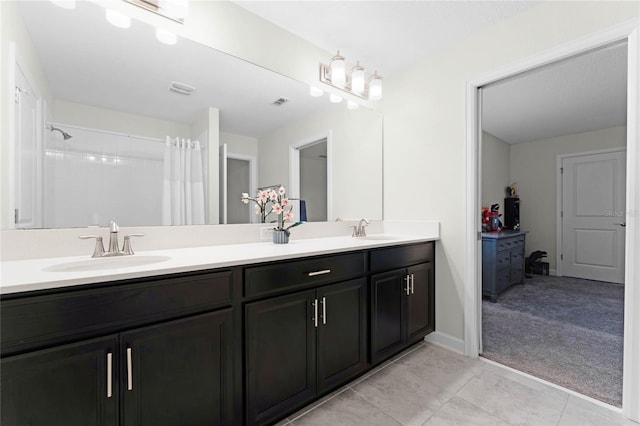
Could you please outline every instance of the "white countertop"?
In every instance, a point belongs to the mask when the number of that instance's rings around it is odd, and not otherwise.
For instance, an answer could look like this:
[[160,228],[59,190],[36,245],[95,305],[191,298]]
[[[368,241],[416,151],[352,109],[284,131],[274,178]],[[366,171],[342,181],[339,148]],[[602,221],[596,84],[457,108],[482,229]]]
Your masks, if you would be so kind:
[[0,262],[0,294],[5,294],[66,287],[134,278],[148,277],[190,271],[194,271],[318,255],[418,242],[438,239],[437,234],[430,238],[424,236],[386,235],[372,235],[365,239],[349,237],[335,237],[292,240],[287,244],[280,245],[267,242],[210,246],[206,247],[171,249],[150,251],[141,251],[132,256],[93,259],[89,256],[62,257]]

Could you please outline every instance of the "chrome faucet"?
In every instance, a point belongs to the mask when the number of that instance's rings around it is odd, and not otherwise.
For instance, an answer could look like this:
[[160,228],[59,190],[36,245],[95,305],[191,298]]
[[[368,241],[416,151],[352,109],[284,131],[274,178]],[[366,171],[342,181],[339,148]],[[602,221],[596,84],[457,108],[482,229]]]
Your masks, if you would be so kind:
[[369,220],[365,218],[363,218],[359,221],[358,225],[350,225],[354,228],[353,229],[352,237],[366,237],[366,233],[365,229],[366,225],[370,224]]
[[124,236],[124,242],[122,250],[120,250],[118,241],[119,229],[118,225],[113,221],[111,221],[110,226],[109,250],[105,252],[102,237],[97,235],[88,235],[78,237],[81,239],[88,239],[95,238],[96,242],[92,256],[93,258],[104,257],[111,257],[129,255],[133,255],[134,253],[130,241],[130,237],[141,237],[145,234],[130,234]]

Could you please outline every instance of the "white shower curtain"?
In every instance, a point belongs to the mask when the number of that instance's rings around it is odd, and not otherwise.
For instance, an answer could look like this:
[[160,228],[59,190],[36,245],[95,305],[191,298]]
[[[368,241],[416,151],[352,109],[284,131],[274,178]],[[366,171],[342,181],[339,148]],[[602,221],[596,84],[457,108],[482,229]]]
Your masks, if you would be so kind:
[[205,224],[204,188],[203,181],[201,149],[199,141],[178,138],[172,139],[167,136],[164,157],[164,175],[163,186],[162,219],[163,225],[178,225]]

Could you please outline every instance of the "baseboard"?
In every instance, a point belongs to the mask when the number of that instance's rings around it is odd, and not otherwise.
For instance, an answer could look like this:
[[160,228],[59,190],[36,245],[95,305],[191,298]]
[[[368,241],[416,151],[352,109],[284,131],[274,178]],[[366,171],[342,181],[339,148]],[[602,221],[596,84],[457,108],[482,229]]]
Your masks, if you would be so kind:
[[425,336],[424,340],[431,343],[459,353],[464,355],[464,342],[463,340],[440,331],[436,331]]

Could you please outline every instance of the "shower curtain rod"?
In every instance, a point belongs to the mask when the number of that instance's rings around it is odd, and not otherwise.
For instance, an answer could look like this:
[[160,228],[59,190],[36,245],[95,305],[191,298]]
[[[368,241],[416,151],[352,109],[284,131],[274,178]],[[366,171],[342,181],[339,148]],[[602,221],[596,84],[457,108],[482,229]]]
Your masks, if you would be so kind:
[[[145,140],[156,142],[165,143],[167,139],[162,139],[154,138],[143,136],[139,136],[128,134],[99,129],[95,129],[73,125],[66,124],[54,122],[49,122],[46,124],[50,125],[66,127],[80,130],[97,132],[116,136],[120,136]],[[207,148],[207,146],[201,143],[201,149]]]

